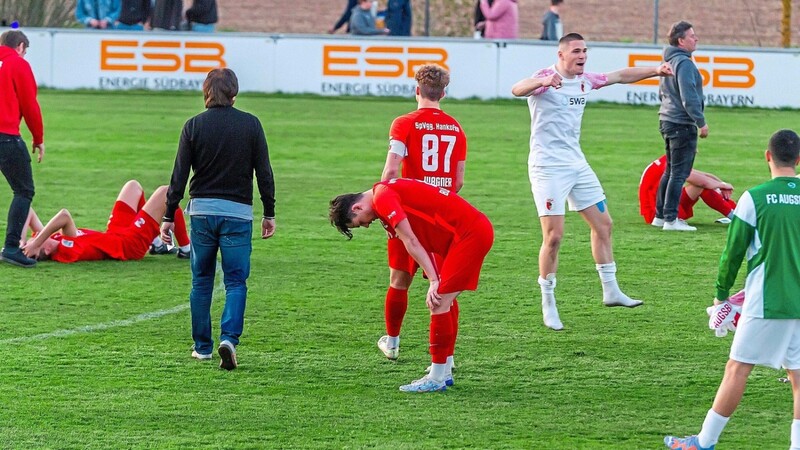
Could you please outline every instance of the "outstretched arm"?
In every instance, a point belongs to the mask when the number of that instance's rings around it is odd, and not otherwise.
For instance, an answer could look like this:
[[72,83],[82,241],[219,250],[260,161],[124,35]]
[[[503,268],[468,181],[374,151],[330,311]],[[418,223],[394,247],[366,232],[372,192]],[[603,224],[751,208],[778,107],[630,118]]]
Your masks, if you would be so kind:
[[39,234],[32,240],[27,243],[23,250],[26,256],[33,257],[37,255],[40,248],[44,243],[53,233],[60,232],[65,236],[71,236],[73,237],[78,235],[78,230],[71,215],[67,209],[62,209],[47,223]]
[[658,76],[662,77],[667,76],[672,76],[673,74],[671,66],[668,62],[664,62],[660,66],[654,67],[629,67],[612,72],[606,74],[608,81],[606,85],[621,83],[625,84],[632,83],[648,78]]
[[512,87],[511,91],[514,96],[521,97],[531,96],[537,89],[544,87],[553,87],[557,89],[561,87],[561,76],[555,72],[553,74],[539,78],[526,78],[515,83]]

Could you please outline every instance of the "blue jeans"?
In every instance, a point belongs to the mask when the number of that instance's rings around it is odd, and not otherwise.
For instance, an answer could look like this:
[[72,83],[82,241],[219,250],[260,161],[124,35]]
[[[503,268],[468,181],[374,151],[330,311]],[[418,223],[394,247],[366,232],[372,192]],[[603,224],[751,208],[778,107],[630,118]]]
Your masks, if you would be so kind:
[[9,208],[5,241],[4,245],[6,249],[14,249],[19,248],[22,230],[27,219],[30,206],[35,192],[31,166],[31,157],[24,142],[20,136],[0,134],[0,170],[5,177],[13,193],[13,199]]
[[204,24],[195,22],[191,22],[191,31],[197,32],[208,33],[213,33],[215,30],[215,24]]
[[671,222],[677,219],[680,198],[683,186],[691,172],[696,153],[698,136],[697,126],[660,121],[660,131],[665,142],[666,160],[666,167],[660,182],[657,196],[656,209],[656,218],[662,218],[667,222]]
[[215,281],[215,276],[218,248],[221,253],[226,299],[220,325],[221,329],[220,341],[227,340],[236,346],[242,333],[247,290],[246,281],[249,276],[252,245],[252,221],[221,216],[191,216],[191,257],[192,287],[190,295],[190,304],[192,324],[192,335],[197,353],[211,354],[214,346],[210,313]]

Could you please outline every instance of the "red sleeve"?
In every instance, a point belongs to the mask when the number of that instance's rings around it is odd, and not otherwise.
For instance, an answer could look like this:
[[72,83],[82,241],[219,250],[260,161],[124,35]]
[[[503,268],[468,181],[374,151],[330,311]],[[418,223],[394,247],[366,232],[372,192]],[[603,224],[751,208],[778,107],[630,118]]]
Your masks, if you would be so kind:
[[400,116],[395,119],[392,123],[390,129],[390,133],[389,140],[397,140],[403,142],[408,148],[408,137],[410,130],[409,130],[411,121],[407,120],[407,116]]
[[373,191],[373,207],[380,220],[394,228],[403,220],[407,218],[406,214],[402,208],[399,196],[384,184],[378,184]]
[[20,111],[33,138],[33,145],[37,145],[43,143],[43,122],[40,107],[36,98],[37,92],[37,87],[35,79],[29,64],[25,60],[20,58],[17,70],[14,71],[13,83],[20,103]]

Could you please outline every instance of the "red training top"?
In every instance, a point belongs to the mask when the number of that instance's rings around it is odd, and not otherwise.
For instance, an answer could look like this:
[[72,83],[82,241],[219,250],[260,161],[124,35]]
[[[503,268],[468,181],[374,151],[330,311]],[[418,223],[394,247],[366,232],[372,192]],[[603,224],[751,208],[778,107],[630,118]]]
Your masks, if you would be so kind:
[[43,144],[43,124],[41,111],[36,98],[37,92],[37,86],[29,63],[19,56],[14,49],[0,45],[0,91],[2,95],[0,99],[0,133],[16,136],[20,136],[19,127],[21,118],[24,118],[28,128],[33,136],[33,145]]

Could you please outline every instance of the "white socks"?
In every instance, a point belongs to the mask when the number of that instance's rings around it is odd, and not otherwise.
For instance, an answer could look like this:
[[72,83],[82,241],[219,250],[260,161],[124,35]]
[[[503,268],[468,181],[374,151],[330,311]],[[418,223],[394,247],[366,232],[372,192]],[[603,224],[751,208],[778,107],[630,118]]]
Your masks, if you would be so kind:
[[635,307],[644,303],[639,300],[633,300],[622,292],[619,287],[616,278],[616,266],[615,262],[604,264],[596,264],[596,269],[601,279],[603,291],[603,303],[607,306],[614,306]]
[[[698,435],[698,440],[701,447],[710,447],[718,442],[719,437],[728,422],[729,418],[720,415],[711,409],[710,408],[704,421],[700,432]],[[792,429],[794,435],[794,423]]]
[[[430,378],[438,382],[441,382],[445,380],[446,373],[446,369],[448,365],[447,363],[443,364],[432,363],[431,365]],[[453,357],[448,357],[451,358]]]
[[452,376],[452,370],[454,363],[454,359],[452,355],[447,357],[446,364],[445,375]]
[[564,327],[559,317],[554,294],[554,290],[556,285],[556,277],[554,273],[549,273],[546,278],[539,277],[538,282],[540,286],[542,294],[542,305],[543,319],[544,323],[547,327],[557,331],[562,330]]
[[399,336],[391,337],[393,336],[388,336],[387,342],[387,346],[390,348],[395,348],[399,347],[400,336],[399,338]]
[[800,450],[800,419],[794,419],[792,423],[791,430],[791,445],[790,450]]

